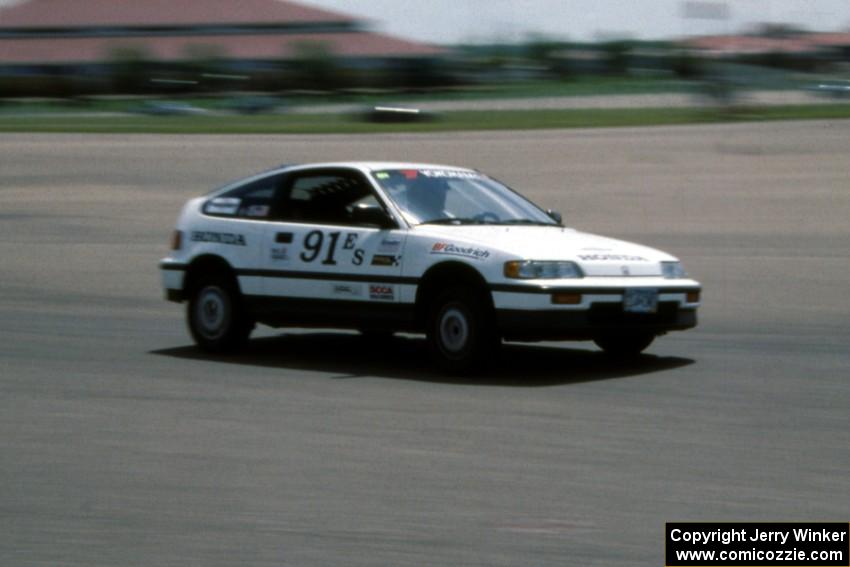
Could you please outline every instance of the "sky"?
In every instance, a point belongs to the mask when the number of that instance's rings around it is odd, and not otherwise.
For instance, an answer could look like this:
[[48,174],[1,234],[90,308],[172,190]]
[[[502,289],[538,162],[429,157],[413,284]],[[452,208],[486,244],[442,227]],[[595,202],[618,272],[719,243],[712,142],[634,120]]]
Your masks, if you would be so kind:
[[[435,43],[518,41],[536,33],[556,39],[586,40],[620,38],[670,38],[688,35],[735,33],[746,30],[759,22],[792,23],[816,31],[850,31],[850,0],[691,0],[707,4],[727,4],[729,16],[727,20],[695,20],[682,17],[682,4],[689,0],[296,0],[302,3],[344,12],[370,20],[374,29],[399,36]],[[20,0],[0,0],[1,6]],[[72,5],[75,0],[66,0]]]
[[371,20],[379,31],[435,43],[510,41],[522,40],[532,33],[565,39],[586,40],[627,37],[647,39],[679,37],[683,35],[734,33],[745,30],[759,22],[793,23],[815,31],[850,31],[850,0],[703,0],[703,3],[727,4],[729,17],[726,21],[686,19],[682,17],[682,0],[300,0],[304,3],[366,17]]

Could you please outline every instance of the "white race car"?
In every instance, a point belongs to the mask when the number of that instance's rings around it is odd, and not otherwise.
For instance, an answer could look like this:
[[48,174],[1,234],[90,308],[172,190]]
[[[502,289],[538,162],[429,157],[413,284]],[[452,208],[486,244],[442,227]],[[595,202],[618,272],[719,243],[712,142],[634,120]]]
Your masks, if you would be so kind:
[[701,284],[688,278],[677,258],[650,248],[565,228],[558,213],[544,210],[491,177],[474,170],[440,165],[356,162],[284,166],[229,185],[185,204],[174,233],[171,254],[160,263],[167,299],[187,303],[188,326],[197,345],[211,351],[231,350],[244,342],[257,322],[272,326],[346,328],[387,335],[396,331],[425,332],[434,358],[448,370],[469,370],[489,356],[502,340],[594,340],[604,351],[626,356],[640,353],[659,335],[696,326]]

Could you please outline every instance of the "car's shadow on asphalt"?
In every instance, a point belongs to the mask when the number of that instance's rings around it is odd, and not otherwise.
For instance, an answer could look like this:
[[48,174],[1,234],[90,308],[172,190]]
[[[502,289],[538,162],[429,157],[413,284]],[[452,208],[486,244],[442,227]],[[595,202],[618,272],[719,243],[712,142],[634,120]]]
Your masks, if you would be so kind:
[[356,334],[336,333],[297,333],[254,339],[241,351],[228,355],[211,355],[193,346],[187,346],[155,350],[150,354],[225,364],[323,372],[331,374],[337,379],[375,377],[463,385],[533,387],[551,386],[630,377],[672,370],[693,364],[693,359],[645,354],[630,360],[617,360],[589,347],[579,349],[528,344],[506,344],[485,369],[468,376],[444,375],[431,364],[424,338],[397,335],[380,342]]

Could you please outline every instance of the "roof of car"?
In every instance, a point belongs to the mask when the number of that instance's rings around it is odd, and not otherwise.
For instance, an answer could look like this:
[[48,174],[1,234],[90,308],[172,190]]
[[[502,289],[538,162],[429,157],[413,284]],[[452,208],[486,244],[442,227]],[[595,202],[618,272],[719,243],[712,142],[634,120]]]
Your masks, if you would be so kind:
[[285,163],[257,173],[250,177],[237,179],[216,188],[206,194],[207,197],[219,195],[235,188],[247,182],[282,172],[306,170],[321,168],[352,168],[367,172],[400,169],[409,169],[414,170],[429,169],[444,170],[467,171],[474,172],[474,169],[448,165],[409,162],[375,161],[342,161],[338,162],[297,163]]
[[374,171],[396,169],[440,169],[474,171],[469,168],[450,165],[425,163],[407,162],[379,161],[344,161],[342,162],[310,163],[300,164],[290,164],[284,168],[289,169],[314,168],[326,167],[330,168],[335,167],[342,167],[355,168],[368,171]]

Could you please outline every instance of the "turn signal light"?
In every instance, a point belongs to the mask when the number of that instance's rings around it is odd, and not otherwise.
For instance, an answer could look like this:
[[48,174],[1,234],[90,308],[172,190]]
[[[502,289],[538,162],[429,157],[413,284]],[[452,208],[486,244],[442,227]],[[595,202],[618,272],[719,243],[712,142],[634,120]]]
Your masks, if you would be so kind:
[[552,303],[560,305],[576,305],[581,303],[582,299],[582,295],[578,293],[559,292],[552,295]]
[[182,245],[182,231],[174,230],[172,234],[171,243],[171,249],[176,251],[181,249]]
[[690,291],[692,292],[687,292],[686,299],[687,303],[698,303],[700,300],[700,291]]

